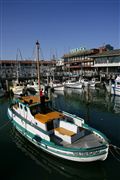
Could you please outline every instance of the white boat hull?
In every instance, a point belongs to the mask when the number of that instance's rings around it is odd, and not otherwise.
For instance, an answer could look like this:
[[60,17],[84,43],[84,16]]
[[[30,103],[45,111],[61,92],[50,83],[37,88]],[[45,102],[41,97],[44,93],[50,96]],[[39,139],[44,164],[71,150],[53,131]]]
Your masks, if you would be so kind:
[[[82,162],[89,162],[93,161],[102,160],[102,161],[106,159],[108,154],[108,147],[107,147],[104,149],[100,150],[101,152],[102,153],[98,155],[96,149],[96,152],[95,151],[91,152],[92,154],[90,154],[88,156],[88,152],[85,153],[87,154],[81,154],[85,152],[77,152],[65,150],[65,148],[61,148],[57,146],[51,146],[49,142],[45,140],[45,143],[42,142],[44,141],[39,142],[33,139],[37,134],[39,137],[39,132],[31,123],[27,123],[19,117],[12,113],[12,112],[9,108],[8,110],[8,114],[9,118],[13,120],[13,123],[17,130],[25,137],[35,145],[48,153],[49,153],[58,157],[69,160],[73,161]],[[41,133],[40,136],[43,136],[42,139],[43,140],[44,138],[44,134]],[[97,154],[93,154],[94,153],[96,153]]]
[[113,86],[112,88],[111,86],[111,94],[115,95],[120,96],[120,87],[118,88],[117,88]]
[[120,96],[120,76],[117,76],[116,80],[115,78],[115,83],[111,85],[111,94],[115,95]]
[[74,83],[76,84],[66,84],[65,87],[70,88],[77,89],[81,89],[82,88],[82,84],[78,83]]
[[57,91],[64,91],[64,86],[53,86],[54,90]]

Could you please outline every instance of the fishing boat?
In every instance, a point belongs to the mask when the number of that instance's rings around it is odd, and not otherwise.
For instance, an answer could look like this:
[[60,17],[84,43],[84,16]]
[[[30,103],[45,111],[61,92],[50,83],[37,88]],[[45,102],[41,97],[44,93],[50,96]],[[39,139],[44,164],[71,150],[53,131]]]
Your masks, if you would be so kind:
[[111,94],[120,96],[120,76],[117,76],[116,80],[115,78],[115,83],[111,85]]
[[[11,104],[8,109],[8,116],[11,120],[16,129],[26,138],[35,145],[39,148],[48,153],[57,157],[62,158],[68,160],[80,162],[89,162],[99,160],[105,160],[108,155],[109,144],[107,138],[100,132],[90,127],[85,123],[83,119],[67,112],[63,111],[57,111],[52,108],[52,103],[50,99],[46,99],[45,96],[23,96],[12,100]],[[40,89],[40,78],[39,65],[38,67],[38,73],[39,91]],[[37,41],[36,46],[39,51],[39,44]]]
[[42,100],[40,103],[39,97],[35,96],[25,96],[20,98],[14,99],[14,101],[8,109],[8,117],[12,120],[13,124],[18,131],[30,141],[38,147],[51,154],[65,159],[74,161],[83,162],[87,162],[99,160],[106,160],[108,153],[108,147],[109,147],[107,139],[103,134],[87,125],[82,118],[76,116],[63,111],[59,112],[51,108],[51,102],[47,99],[43,104]]

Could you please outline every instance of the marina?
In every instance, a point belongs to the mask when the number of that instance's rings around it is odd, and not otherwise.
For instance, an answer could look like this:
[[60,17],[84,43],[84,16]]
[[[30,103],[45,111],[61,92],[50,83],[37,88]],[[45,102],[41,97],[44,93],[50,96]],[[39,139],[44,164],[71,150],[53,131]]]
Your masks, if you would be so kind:
[[[29,177],[30,180],[41,175],[42,178],[45,179],[59,176],[59,178],[68,179],[66,178],[77,179],[85,178],[92,179],[112,179],[114,178],[119,179],[120,175],[119,176],[120,164],[119,166],[120,152],[117,148],[117,152],[111,149],[109,151],[108,157],[105,161],[101,162],[99,161],[91,163],[80,163],[70,162],[59,159],[44,152],[37,148],[28,141],[20,134],[14,129],[12,124],[9,120],[7,114],[7,109],[10,103],[9,99],[2,98],[0,101],[0,114],[1,118],[0,125],[1,137],[0,135],[1,149],[0,148],[1,154],[6,154],[6,156],[2,156],[1,163],[2,174],[0,174],[2,178],[5,177],[11,179],[17,179],[25,177]],[[80,89],[79,90],[65,89],[64,93],[60,91],[55,91],[52,97],[53,105],[58,109],[64,110],[72,114],[74,114],[84,119],[86,123],[105,134],[108,139],[110,140],[110,144],[120,147],[120,120],[119,122],[120,116],[119,96],[109,96],[104,90],[98,91],[94,89],[90,91],[90,95],[89,102],[85,91]],[[9,169],[10,174],[4,174],[5,170]],[[34,172],[29,170],[34,167]],[[18,171],[21,167],[21,173]],[[26,171],[23,166],[27,167]],[[24,166],[22,164],[24,161]],[[17,162],[23,162],[21,163]]]
[[[38,85],[39,89],[38,96],[34,96],[22,94],[18,97],[13,97],[7,113],[9,118],[12,122],[15,128],[27,139],[36,146],[46,152],[57,157],[62,158],[66,160],[81,162],[90,162],[100,160],[102,161],[106,159],[108,155],[109,145],[108,139],[104,134],[86,124],[82,118],[75,115],[76,114],[71,114],[65,111],[58,110],[52,106],[52,99],[47,93],[47,97],[43,93],[40,81],[39,53],[40,45],[38,41],[36,43],[37,56],[36,61],[37,59],[37,65]],[[52,89],[50,89],[50,94],[52,93]]]
[[[1,130],[5,127],[9,127],[10,123],[12,133],[16,136],[15,140],[11,138],[20,148],[27,153],[26,149],[30,144],[30,152],[27,154],[31,154],[32,147],[43,154],[45,153],[52,158],[58,158],[65,167],[66,176],[72,176],[67,172],[66,163],[76,164],[79,163],[78,166],[82,163],[91,164],[98,161],[109,161],[109,158],[117,163],[120,161],[119,134],[117,137],[119,142],[112,140],[111,135],[120,131],[112,130],[113,126],[113,117],[109,122],[107,118],[107,113],[111,113],[111,109],[113,110],[112,114],[117,114],[117,118],[119,119],[120,110],[119,103],[119,94],[116,93],[119,87],[119,78],[115,78],[115,84],[108,85],[104,82],[98,80],[94,77],[93,79],[88,79],[83,76],[73,80],[71,79],[64,82],[54,81],[55,77],[53,71],[53,77],[47,77],[47,84],[42,80],[41,73],[42,69],[40,68],[39,53],[40,46],[38,40],[36,43],[37,55],[36,62],[37,67],[36,69],[37,81],[32,80],[31,82],[27,81],[20,84],[17,77],[17,83],[10,87],[7,79],[6,83],[8,98],[6,101],[7,105],[5,110],[7,120],[5,124],[1,126]],[[26,148],[21,146],[22,141],[26,141]],[[29,87],[35,90],[34,94],[30,90],[28,91]],[[39,158],[34,157],[39,164]],[[55,170],[51,162],[50,165],[54,171]],[[17,142],[19,138],[21,143]],[[58,163],[57,167],[61,168]],[[100,117],[102,113],[104,117]],[[44,167],[44,159],[42,164]],[[77,176],[79,173],[75,172]],[[119,128],[118,124],[117,128]]]
[[120,50],[118,20],[120,2],[117,0],[103,1],[99,0],[95,1],[91,0],[80,1],[76,0],[59,1],[47,0],[25,0],[24,2],[20,0],[14,1],[12,0],[6,1],[0,0],[0,40],[0,137],[0,180],[49,180],[53,179],[62,180],[120,180]]

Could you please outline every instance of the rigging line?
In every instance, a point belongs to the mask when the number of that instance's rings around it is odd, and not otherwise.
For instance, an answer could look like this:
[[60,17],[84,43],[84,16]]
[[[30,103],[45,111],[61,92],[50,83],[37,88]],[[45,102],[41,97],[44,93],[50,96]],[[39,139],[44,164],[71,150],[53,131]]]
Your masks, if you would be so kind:
[[119,147],[112,144],[108,145],[115,148],[113,149],[117,149],[120,150],[120,148]]
[[33,47],[33,50],[31,58],[33,60],[35,60],[35,53],[36,47]]
[[120,151],[119,153],[120,148],[114,145],[110,144],[110,147],[113,147],[115,151],[118,155],[120,155]]
[[115,149],[116,153],[119,155],[120,155],[120,151],[119,153],[117,149]]
[[44,57],[41,46],[40,48],[41,56],[41,60],[44,60]]

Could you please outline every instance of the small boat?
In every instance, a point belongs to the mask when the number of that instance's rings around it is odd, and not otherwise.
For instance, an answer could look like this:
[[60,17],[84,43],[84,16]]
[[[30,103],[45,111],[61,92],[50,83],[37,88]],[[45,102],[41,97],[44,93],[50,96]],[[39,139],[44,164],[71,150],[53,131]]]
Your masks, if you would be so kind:
[[115,78],[115,83],[111,85],[111,94],[120,96],[120,76],[117,76],[116,80]]
[[[52,108],[52,104],[48,97],[47,98],[43,95],[41,96],[24,96],[14,99],[8,108],[8,116],[12,121],[12,122],[15,127],[22,135],[39,148],[48,153],[57,157],[62,158],[68,160],[80,162],[89,162],[99,160],[104,160],[107,158],[109,145],[107,138],[103,134],[87,125],[82,118],[76,116],[63,111],[57,111]],[[37,41],[36,46],[39,51],[39,44]],[[38,82],[40,82],[40,75],[38,76]],[[40,89],[40,83],[39,84],[39,91]],[[38,67],[38,73],[39,71],[39,66]],[[38,55],[38,50],[37,53]]]
[[34,81],[32,82],[27,83],[27,87],[30,88],[34,88],[38,93],[39,91],[39,87],[38,82]]
[[64,91],[64,85],[58,81],[54,81],[50,82],[49,86],[55,90],[56,91]]
[[45,151],[49,153],[58,157],[73,161],[84,162],[89,162],[99,160],[104,160],[107,158],[109,145],[107,139],[103,134],[87,125],[82,118],[76,116],[63,111],[59,112],[51,108],[51,103],[48,99],[43,102],[36,96],[25,96],[15,99],[14,100],[8,109],[8,115],[16,129],[25,137],[35,145]]
[[35,88],[29,86],[18,84],[14,84],[14,86],[9,88],[11,89],[9,90],[13,90],[11,91],[15,94],[13,95],[19,95],[17,96],[24,95],[34,95],[38,92],[35,90]]
[[[39,85],[37,81],[33,81],[31,82],[30,82],[26,84],[27,88],[31,88],[35,89],[35,90],[38,94],[39,90]],[[43,89],[43,92],[45,88],[44,85],[41,85],[41,89]]]
[[82,83],[79,81],[68,81],[64,83],[64,86],[67,88],[80,89],[82,88]]
[[10,91],[11,89],[15,95],[19,95],[22,94],[23,88],[24,90],[24,85],[22,84],[16,83],[16,81],[12,87],[10,87]]

